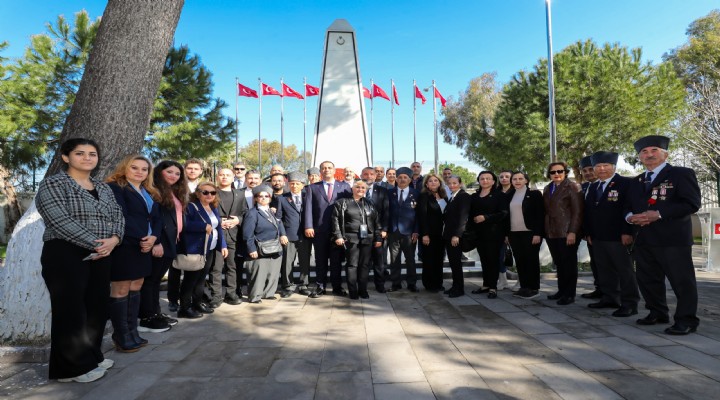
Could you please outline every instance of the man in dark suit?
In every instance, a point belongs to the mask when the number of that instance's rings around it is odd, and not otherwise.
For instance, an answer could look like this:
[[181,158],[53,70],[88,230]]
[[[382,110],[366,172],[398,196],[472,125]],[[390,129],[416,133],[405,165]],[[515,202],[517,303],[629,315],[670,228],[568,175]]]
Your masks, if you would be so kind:
[[635,244],[633,255],[636,262],[637,279],[641,293],[650,312],[645,318],[637,320],[638,325],[651,325],[669,322],[669,311],[666,299],[665,278],[669,281],[677,299],[677,304],[674,316],[674,325],[664,330],[666,334],[683,335],[696,331],[699,321],[696,315],[698,301],[697,286],[691,252],[693,242],[691,216],[701,207],[701,195],[695,172],[691,169],[667,164],[669,138],[662,136],[646,136],[633,143],[640,161],[648,171],[633,179],[628,196],[626,221],[635,226]]
[[417,292],[416,282],[417,280],[415,260],[415,246],[418,236],[418,225],[416,219],[416,208],[419,192],[410,186],[412,174],[412,169],[405,167],[397,169],[397,186],[388,191],[389,201],[389,217],[388,244],[390,251],[390,256],[392,291],[400,290],[402,286],[401,279],[401,254],[405,255],[406,267],[406,280],[408,289],[412,292]]
[[[579,165],[583,181],[581,185],[582,193],[584,198],[588,199],[588,190],[589,186],[598,180],[595,174],[591,159],[591,156],[586,156],[580,160]],[[602,298],[603,294],[600,288],[596,263],[593,251],[593,245],[589,242],[587,242],[588,254],[589,252],[591,269],[593,276],[594,291],[582,294],[580,297],[590,299],[598,299]]]
[[339,198],[348,198],[352,196],[350,187],[346,182],[335,181],[335,165],[329,161],[325,161],[320,164],[320,170],[323,181],[310,185],[306,189],[304,202],[304,235],[312,240],[315,251],[317,286],[315,290],[316,296],[324,294],[326,290],[328,265],[330,269],[331,281],[334,295],[346,296],[347,292],[342,288],[341,275],[341,263],[342,249],[331,242],[333,204]]
[[589,186],[585,200],[584,224],[583,229],[588,245],[593,247],[593,257],[597,266],[597,283],[602,294],[600,301],[587,305],[591,308],[618,308],[611,314],[616,317],[627,317],[637,314],[637,305],[640,299],[631,256],[627,248],[632,242],[632,226],[624,222],[623,215],[624,203],[631,180],[615,173],[619,153],[601,151],[593,154],[591,160],[597,180]]
[[303,197],[305,196],[303,183],[305,178],[301,172],[292,172],[288,175],[290,192],[284,193],[277,197],[277,218],[282,221],[289,241],[283,253],[281,276],[281,297],[289,297],[296,289],[293,278],[292,267],[296,257],[300,267],[300,294],[314,297],[318,297],[308,289],[309,270],[311,251],[311,240],[304,235],[304,229],[303,212],[304,208]]
[[388,191],[380,182],[376,184],[376,172],[374,167],[365,167],[362,171],[361,176],[362,180],[366,182],[368,186],[365,196],[371,200],[379,216],[381,236],[383,240],[383,246],[372,248],[371,260],[376,291],[380,293],[386,292],[385,287],[385,255],[387,251],[387,241],[385,240],[387,236],[389,221],[389,202]]
[[[234,175],[232,170],[224,168],[219,170],[217,174],[219,209],[222,220],[222,226],[228,250],[228,257],[223,260],[217,260],[210,272],[212,299],[210,305],[214,308],[219,307],[223,301],[231,305],[241,304],[241,299],[237,294],[237,269],[236,258],[238,242],[242,242],[238,237],[239,227],[247,210],[247,204],[241,191],[233,188]],[[224,268],[227,288],[223,299],[221,275]]]
[[422,190],[423,181],[424,177],[421,173],[422,171],[422,166],[420,162],[415,161],[411,165],[412,174],[410,186],[415,189],[419,192]]

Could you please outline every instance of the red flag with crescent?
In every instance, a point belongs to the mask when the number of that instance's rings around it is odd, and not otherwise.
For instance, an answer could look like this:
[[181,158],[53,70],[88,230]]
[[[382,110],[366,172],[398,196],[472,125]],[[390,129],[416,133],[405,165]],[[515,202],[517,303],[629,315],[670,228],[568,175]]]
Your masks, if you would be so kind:
[[440,99],[443,108],[444,107],[446,106],[446,100],[440,93],[437,89],[436,87],[434,90],[434,98],[436,98]]
[[424,104],[426,103],[426,99],[422,93],[416,85],[415,88],[415,98],[421,99],[422,104]]
[[275,89],[270,86],[265,84],[266,83],[262,83],[262,94],[265,96],[270,95],[274,95],[281,96],[281,94]]
[[389,101],[390,99],[389,97],[383,89],[373,83],[372,88],[372,96],[375,97],[380,97],[385,99]]
[[256,91],[248,87],[241,84],[238,84],[238,96],[240,96],[258,98],[258,95]]
[[294,90],[284,83],[282,85],[283,94],[281,95],[288,97],[294,97],[300,99],[304,99],[304,98],[301,94]]
[[311,85],[306,84],[305,87],[306,96],[308,97],[315,96],[319,95],[319,88]]
[[365,87],[362,88],[363,94],[363,96],[366,98],[372,99],[373,96],[372,95],[369,89]]
[[394,86],[394,82],[392,85],[392,89],[394,101],[396,105],[400,105],[399,102],[398,96],[395,85]]

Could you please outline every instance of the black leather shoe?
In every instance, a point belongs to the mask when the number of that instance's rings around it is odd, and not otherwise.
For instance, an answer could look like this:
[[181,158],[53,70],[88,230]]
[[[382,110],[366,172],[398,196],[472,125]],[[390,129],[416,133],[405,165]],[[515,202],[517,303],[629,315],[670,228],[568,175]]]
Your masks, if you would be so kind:
[[283,290],[280,295],[282,299],[283,298],[289,298],[294,292],[290,290]]
[[226,295],[224,299],[224,302],[230,305],[237,305],[242,303],[242,299],[236,295],[235,296],[227,295]]
[[638,314],[637,308],[632,308],[622,306],[612,313],[612,316],[617,317],[627,317]]
[[600,302],[592,303],[588,304],[588,308],[598,309],[607,308],[616,308],[620,307],[620,305],[616,303],[604,301],[598,301]]
[[678,323],[676,323],[670,327],[667,328],[663,331],[667,334],[672,335],[686,335],[690,333],[696,332],[697,328],[697,327],[686,326]]
[[367,292],[360,292],[359,295],[360,298],[365,299],[369,299],[369,293]]
[[575,302],[575,299],[572,297],[563,297],[559,299],[556,304],[561,305],[567,305],[571,304]]
[[636,319],[636,323],[640,325],[649,325],[664,324],[669,323],[669,318],[667,317],[663,317],[652,314],[650,314],[645,317],[637,320]]
[[354,292],[355,293],[350,293],[349,296],[350,299],[355,300],[359,299],[359,297],[358,293]]
[[317,287],[307,296],[310,298],[318,298],[322,296],[326,292],[321,287]]
[[182,309],[177,312],[177,317],[180,318],[195,319],[200,318],[204,315],[191,307],[186,309]]
[[581,295],[582,298],[591,299],[597,299],[602,298],[603,295],[601,291],[597,289],[592,292],[589,293],[585,293]]
[[332,290],[332,294],[335,296],[343,296],[343,297],[348,295],[348,292],[345,290],[341,288],[339,289],[334,289]]
[[218,308],[223,304],[223,299],[219,298],[214,298],[209,304],[209,306],[213,308],[213,309]]
[[376,291],[379,293],[385,293],[388,291],[383,287],[376,287]]
[[562,298],[562,296],[559,292],[552,295],[547,295],[547,299],[552,300],[558,300]]
[[494,299],[497,298],[497,293],[496,289],[490,289],[488,295],[486,296],[490,299]]
[[449,290],[443,290],[443,294],[448,295],[452,292],[452,289],[447,289]]
[[204,314],[210,314],[214,312],[214,309],[208,305],[204,303],[200,303],[193,306],[193,308],[197,311]]
[[309,296],[312,294],[312,291],[306,288],[304,289],[302,289],[298,292],[300,295]]
[[402,287],[401,285],[392,285],[392,286],[390,291],[392,292],[399,291],[403,288]]
[[414,285],[410,286],[408,286],[408,290],[411,292],[419,292],[419,289]]
[[471,291],[472,294],[479,294],[486,293],[490,291],[490,288],[488,287],[481,287],[475,290]]
[[451,290],[449,294],[448,293],[449,298],[455,298],[460,297],[465,295],[464,291],[453,291]]
[[168,310],[171,312],[177,312],[179,308],[179,306],[178,302],[174,302],[170,301],[168,305]]

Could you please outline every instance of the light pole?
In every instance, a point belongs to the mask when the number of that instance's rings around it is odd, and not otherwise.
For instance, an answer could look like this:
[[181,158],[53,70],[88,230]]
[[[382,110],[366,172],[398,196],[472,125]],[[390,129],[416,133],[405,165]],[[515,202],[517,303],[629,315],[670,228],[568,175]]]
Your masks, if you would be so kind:
[[556,136],[556,126],[555,103],[554,83],[553,64],[552,33],[551,10],[551,0],[545,0],[546,6],[547,41],[548,43],[548,75],[549,105],[550,146],[550,154],[551,162],[557,161]]

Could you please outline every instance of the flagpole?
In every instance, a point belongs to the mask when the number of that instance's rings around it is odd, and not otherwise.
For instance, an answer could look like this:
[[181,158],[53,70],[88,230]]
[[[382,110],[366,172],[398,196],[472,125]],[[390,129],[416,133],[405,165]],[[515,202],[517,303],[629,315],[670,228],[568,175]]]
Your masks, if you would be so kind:
[[393,97],[390,99],[391,105],[391,164],[394,168],[395,164],[395,156],[394,137],[394,83],[392,79],[391,80],[391,89],[393,92],[391,95]]
[[239,124],[238,119],[239,119],[238,115],[239,91],[238,93],[239,87],[239,79],[240,78],[236,77],[236,105],[235,126],[236,130],[235,147],[235,163],[239,162],[238,161],[239,155]]
[[306,154],[306,122],[307,115],[306,117],[307,101],[307,88],[306,77],[304,77],[304,85],[305,95],[303,99],[304,100],[303,125],[303,170],[307,171]]
[[261,142],[262,138],[261,133],[262,99],[263,95],[262,84],[261,78],[258,78],[259,86],[259,94],[260,92],[259,101],[259,108],[258,131],[258,171],[261,172],[262,170],[262,159],[261,152],[262,144]]
[[[371,152],[373,160],[373,164],[374,163],[374,159],[375,153],[374,154],[373,135],[373,119],[374,101],[374,97],[372,91],[371,93],[371,98],[370,96],[371,104],[370,126],[370,136]],[[372,90],[374,90],[374,84],[372,78],[370,81]]]
[[433,91],[433,120],[434,142],[434,157],[435,173],[438,173],[439,166],[438,141],[437,127],[436,106],[436,91],[435,80],[432,81]]
[[546,12],[548,59],[548,84],[549,94],[548,98],[549,106],[550,143],[550,154],[551,162],[557,161],[556,136],[556,124],[555,101],[555,97],[553,65],[552,29],[551,16],[551,0],[546,0]]
[[413,162],[417,161],[416,146],[417,137],[416,132],[416,104],[417,96],[414,94],[417,89],[415,80],[413,80]]
[[[281,92],[281,117],[280,121],[281,125],[281,138],[280,159],[280,165],[284,165],[284,96]],[[281,78],[281,83],[280,87],[282,91],[283,89],[283,78]]]

